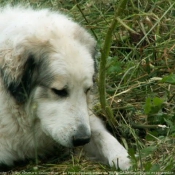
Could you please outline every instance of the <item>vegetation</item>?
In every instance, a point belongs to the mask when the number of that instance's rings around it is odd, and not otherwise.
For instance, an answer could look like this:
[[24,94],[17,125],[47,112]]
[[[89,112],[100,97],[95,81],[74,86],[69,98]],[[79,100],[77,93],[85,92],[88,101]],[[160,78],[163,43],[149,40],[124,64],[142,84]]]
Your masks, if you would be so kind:
[[[9,4],[15,4],[20,1],[26,6],[30,5],[39,8],[46,7],[56,10],[58,9],[67,14],[87,28],[94,36],[98,41],[98,50],[97,59],[100,64],[105,51],[107,61],[103,65],[105,69],[100,69],[99,76],[102,72],[106,74],[103,84],[103,94],[105,97],[104,105],[97,101],[94,108],[95,113],[100,117],[104,119],[109,130],[116,136],[129,152],[133,163],[130,172],[141,172],[163,174],[175,174],[175,85],[175,24],[175,4],[174,0],[127,0],[119,14],[117,11],[122,0],[72,0],[68,1],[58,0],[0,0],[1,5]],[[97,172],[105,173],[116,170],[97,163],[95,164],[85,159],[83,155],[79,154],[78,155],[70,154],[70,158],[61,162],[56,158],[41,163],[40,161],[36,169],[35,161],[23,166],[15,167],[14,171],[23,172],[77,172],[77,174],[81,174],[80,172]],[[108,38],[107,34],[113,21],[115,21],[115,25],[112,31],[111,39],[109,43],[109,51],[103,46]],[[110,112],[106,112],[106,104]],[[102,81],[97,78],[98,84]],[[99,96],[97,93],[97,100]],[[112,120],[110,119],[112,113]]]

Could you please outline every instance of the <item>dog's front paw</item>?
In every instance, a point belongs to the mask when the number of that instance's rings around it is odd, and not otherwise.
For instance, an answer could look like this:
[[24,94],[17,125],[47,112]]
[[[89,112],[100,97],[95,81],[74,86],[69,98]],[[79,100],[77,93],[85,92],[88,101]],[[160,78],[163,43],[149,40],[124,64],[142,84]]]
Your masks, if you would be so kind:
[[106,159],[108,163],[111,167],[115,166],[116,169],[127,170],[129,169],[131,165],[131,161],[130,161],[128,153],[126,149],[112,136],[110,136],[109,138],[108,136],[107,142],[108,140],[106,147],[105,154],[104,154],[107,159]]
[[116,169],[127,170],[130,168],[131,164],[130,159],[126,156],[128,155],[124,156],[120,155],[121,156],[116,155],[112,155],[114,156],[110,157],[108,161],[109,161],[109,164],[112,168],[114,165]]

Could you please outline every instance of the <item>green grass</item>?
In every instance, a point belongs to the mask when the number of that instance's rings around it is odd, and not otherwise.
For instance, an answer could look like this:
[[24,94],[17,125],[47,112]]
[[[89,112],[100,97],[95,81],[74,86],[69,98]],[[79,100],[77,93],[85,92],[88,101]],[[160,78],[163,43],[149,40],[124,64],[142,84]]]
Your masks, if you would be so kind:
[[[96,114],[105,120],[108,128],[120,141],[128,150],[131,156],[133,165],[130,171],[138,172],[142,171],[148,174],[152,172],[175,172],[175,85],[175,77],[174,75],[175,69],[175,7],[174,0],[129,0],[125,8],[118,17],[116,26],[112,36],[110,50],[106,65],[106,77],[105,86],[106,90],[105,99],[114,116],[114,123],[110,123],[108,116],[98,101],[94,106],[94,110]],[[8,0],[4,1],[0,0],[1,5],[9,3],[14,4],[21,2],[26,6],[30,5],[38,8],[47,7],[55,10],[59,9],[70,16],[88,29],[98,41],[98,50],[102,51],[107,32],[114,18],[114,15],[117,8],[118,1],[112,0],[101,0],[96,1],[90,0],[77,0],[72,1],[50,0],[46,1],[42,0],[30,0],[26,1],[22,0]],[[83,155],[77,155],[73,155],[67,160],[61,162],[49,160],[44,163],[40,161],[37,170],[35,168],[35,163],[32,162],[24,166],[15,167],[14,171],[22,172],[27,171],[31,172],[35,171],[46,172],[78,172],[109,172],[115,169],[86,160]],[[97,58],[100,63],[100,53]]]

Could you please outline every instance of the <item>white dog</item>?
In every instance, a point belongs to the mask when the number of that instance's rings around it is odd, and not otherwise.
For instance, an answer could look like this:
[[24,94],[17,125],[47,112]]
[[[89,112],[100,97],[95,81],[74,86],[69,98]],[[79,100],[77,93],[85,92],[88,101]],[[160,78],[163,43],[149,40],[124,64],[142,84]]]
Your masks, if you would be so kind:
[[93,86],[94,66],[94,61],[93,57],[96,43],[92,36],[76,23],[64,15],[47,10],[34,10],[30,8],[26,9],[19,7],[7,7],[0,10],[0,18],[0,164],[13,165],[14,161],[35,157],[35,148],[41,156],[47,152],[52,151],[54,145],[59,144],[69,148],[84,145],[85,151],[98,158],[99,160],[112,166],[114,165],[124,170],[129,168],[130,164],[127,151],[124,148],[112,135],[107,132],[100,119],[93,115],[89,107],[90,91]]

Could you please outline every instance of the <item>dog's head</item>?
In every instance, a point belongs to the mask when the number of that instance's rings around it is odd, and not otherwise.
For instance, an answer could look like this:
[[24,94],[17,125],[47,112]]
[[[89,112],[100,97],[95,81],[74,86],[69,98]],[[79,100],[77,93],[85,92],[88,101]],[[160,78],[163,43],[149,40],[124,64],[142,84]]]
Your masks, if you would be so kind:
[[[95,49],[95,41],[87,32],[78,25],[66,19],[67,25],[65,21],[65,31],[60,29],[58,25],[46,30],[41,29],[47,26],[34,26],[33,33],[23,31],[22,34],[18,33],[9,40],[7,39],[1,40],[0,61],[0,66],[1,76],[8,94],[9,93],[17,105],[23,106],[31,119],[33,116],[39,119],[40,125],[43,131],[59,143],[68,147],[82,145],[88,142],[91,135],[91,131],[89,123],[88,101],[90,95],[90,91],[93,86],[94,66],[94,61],[93,56]],[[69,32],[68,27],[72,27]]]

